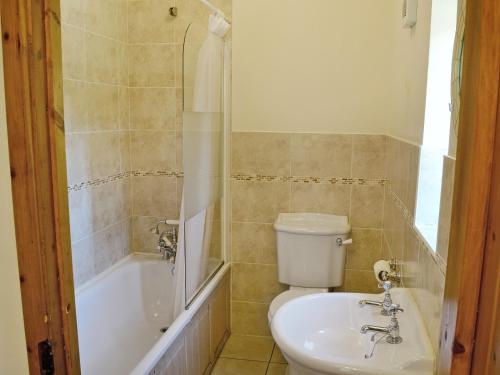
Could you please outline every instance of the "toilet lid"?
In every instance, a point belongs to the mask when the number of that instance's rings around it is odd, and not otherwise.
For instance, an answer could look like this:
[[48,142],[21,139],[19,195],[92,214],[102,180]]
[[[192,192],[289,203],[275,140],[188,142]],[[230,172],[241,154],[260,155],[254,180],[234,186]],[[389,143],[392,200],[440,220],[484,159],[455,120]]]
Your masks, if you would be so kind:
[[291,300],[305,295],[318,293],[318,290],[307,290],[303,289],[301,290],[289,290],[282,293],[275,297],[271,303],[269,309],[269,318],[272,319],[278,309],[286,303]]

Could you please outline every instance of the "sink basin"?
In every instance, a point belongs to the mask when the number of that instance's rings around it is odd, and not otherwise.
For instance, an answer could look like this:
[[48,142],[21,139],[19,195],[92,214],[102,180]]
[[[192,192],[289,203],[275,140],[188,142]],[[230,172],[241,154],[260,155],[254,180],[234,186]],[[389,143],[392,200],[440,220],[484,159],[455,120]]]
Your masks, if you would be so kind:
[[[289,363],[289,375],[346,374],[375,375],[407,374],[416,375],[433,374],[435,357],[426,330],[419,312],[408,290],[401,288],[391,290],[393,302],[399,304],[405,311],[398,314],[400,334],[403,339],[402,344],[389,344],[383,339],[377,343],[371,358],[364,357],[371,352],[373,344],[371,340],[373,333],[361,334],[359,329],[365,324],[387,326],[391,318],[380,315],[380,308],[372,306],[360,307],[358,302],[363,299],[383,301],[383,294],[331,293],[308,295],[292,300],[281,307],[276,313],[271,326],[273,337]],[[376,339],[382,336],[378,334]]]

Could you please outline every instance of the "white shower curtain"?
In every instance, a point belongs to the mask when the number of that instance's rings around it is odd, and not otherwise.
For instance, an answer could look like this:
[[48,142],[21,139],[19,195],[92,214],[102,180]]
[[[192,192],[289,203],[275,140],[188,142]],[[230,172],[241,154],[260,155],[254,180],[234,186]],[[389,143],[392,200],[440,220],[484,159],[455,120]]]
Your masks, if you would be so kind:
[[[225,73],[223,69],[227,52],[223,38],[231,26],[219,15],[210,15],[209,20],[209,33],[199,51],[194,86],[192,112],[184,112],[184,187],[181,207],[178,250],[175,270],[174,317],[184,310],[186,302],[205,280],[208,270],[210,243],[211,243],[214,206],[222,194],[222,168],[221,141],[223,134],[222,116]],[[186,271],[185,261],[189,262],[189,271]]]

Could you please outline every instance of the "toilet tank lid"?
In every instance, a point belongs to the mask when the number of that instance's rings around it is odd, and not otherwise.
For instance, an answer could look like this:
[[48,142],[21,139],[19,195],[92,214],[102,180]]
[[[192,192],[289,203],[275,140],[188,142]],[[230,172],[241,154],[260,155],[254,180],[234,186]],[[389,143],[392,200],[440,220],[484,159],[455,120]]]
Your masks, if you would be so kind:
[[280,213],[274,224],[274,229],[277,231],[300,234],[324,235],[345,234],[349,233],[351,229],[347,216],[341,216],[328,214],[312,213]]

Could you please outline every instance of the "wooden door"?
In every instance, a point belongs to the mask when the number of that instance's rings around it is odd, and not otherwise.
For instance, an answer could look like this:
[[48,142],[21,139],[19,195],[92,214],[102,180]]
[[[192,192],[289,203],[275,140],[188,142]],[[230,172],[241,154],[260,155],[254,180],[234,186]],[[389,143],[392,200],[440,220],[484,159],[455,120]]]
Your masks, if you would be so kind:
[[[495,318],[492,314],[499,311],[493,306],[498,304],[498,286],[494,284],[486,286],[485,280],[496,279],[498,284],[498,274],[491,277],[491,272],[498,272],[498,243],[496,239],[500,208],[497,201],[500,188],[498,162],[500,158],[500,127],[498,115],[498,102],[500,78],[500,2],[496,0],[467,0],[464,52],[463,78],[454,193],[442,323],[438,370],[440,374],[471,374],[473,358],[485,358],[488,354],[486,341],[491,340],[492,331],[485,332],[483,327],[492,325]],[[485,375],[485,368],[472,373]]]
[[59,0],[0,0],[4,65],[7,122],[15,223],[24,318],[30,374],[80,374],[69,229],[62,94],[62,73]]

